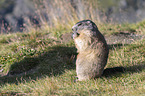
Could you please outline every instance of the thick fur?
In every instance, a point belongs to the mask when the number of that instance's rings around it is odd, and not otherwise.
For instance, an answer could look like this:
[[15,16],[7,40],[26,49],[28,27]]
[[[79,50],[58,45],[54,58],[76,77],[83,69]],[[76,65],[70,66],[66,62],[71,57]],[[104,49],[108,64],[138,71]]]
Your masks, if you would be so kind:
[[104,70],[104,68],[107,62],[109,51],[109,50],[108,46],[104,37],[99,31],[97,27],[94,22],[93,22],[89,20],[84,20],[79,22],[72,27],[73,33],[73,37],[78,53],[77,59],[76,62],[76,70],[77,76],[79,81],[86,80],[94,78],[99,77],[101,76]]

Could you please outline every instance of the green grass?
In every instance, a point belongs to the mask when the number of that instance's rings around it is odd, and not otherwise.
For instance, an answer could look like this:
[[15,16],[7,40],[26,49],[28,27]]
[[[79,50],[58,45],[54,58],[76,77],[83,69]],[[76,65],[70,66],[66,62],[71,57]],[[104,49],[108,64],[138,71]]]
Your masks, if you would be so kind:
[[[0,72],[0,90],[0,95],[5,96],[17,95],[48,96],[52,95],[65,96],[75,95],[76,96],[111,96],[115,95],[124,96],[145,96],[145,40],[134,41],[133,43],[129,44],[115,44],[109,45],[110,49],[109,57],[107,65],[105,68],[112,68],[121,66],[126,69],[124,72],[112,73],[104,75],[102,77],[91,80],[79,82],[75,82],[75,78],[76,74],[75,69],[75,62],[74,60],[77,54],[77,50],[73,41],[63,44],[59,38],[60,38],[63,33],[67,33],[71,32],[71,28],[74,24],[80,20],[85,19],[89,19],[94,21],[103,35],[108,36],[123,33],[132,34],[130,33],[136,34],[145,35],[145,21],[133,24],[117,24],[103,23],[97,18],[96,11],[97,7],[95,2],[98,2],[95,0],[90,0],[93,2],[89,3],[88,1],[82,2],[77,5],[82,4],[81,6],[76,6],[80,8],[80,12],[76,12],[72,6],[70,6],[70,2],[65,2],[68,0],[63,0],[51,2],[53,5],[53,7],[47,5],[46,1],[44,0],[44,6],[38,6],[39,12],[46,6],[46,13],[52,12],[46,15],[51,18],[50,21],[53,24],[48,24],[45,22],[45,18],[41,18],[41,29],[29,28],[29,32],[8,34],[0,34]],[[58,12],[60,12],[62,16],[58,17]],[[39,15],[41,16],[41,12]]]
[[[66,44],[61,43],[59,39],[56,38],[60,37],[49,33],[55,33],[56,30],[47,31],[41,30],[34,30],[28,33],[19,33],[4,35],[0,35],[0,48],[1,46],[0,55],[0,63],[1,69],[5,69],[2,74],[9,74],[0,77],[0,95],[32,95],[36,96],[43,95],[41,96],[52,95],[67,96],[74,95],[83,96],[81,95],[90,96],[99,96],[118,95],[123,96],[121,95],[130,96],[141,96],[145,95],[145,40],[141,40],[134,42],[131,44],[118,44],[110,45],[110,52],[108,62],[106,68],[110,68],[122,66],[126,69],[125,72],[121,73],[108,74],[96,79],[86,81],[78,82],[74,82],[76,78],[74,77],[76,76],[74,59],[77,53],[75,46],[73,42]],[[137,30],[141,27],[137,27],[139,23],[133,26],[127,25],[131,27],[124,27],[124,25],[118,25],[112,26],[108,24],[112,31],[114,35],[117,30],[121,30],[125,31],[126,30],[131,33],[131,30],[136,28],[135,34],[144,34],[144,30],[141,32]],[[110,30],[104,25],[98,28],[105,32]],[[110,35],[107,32],[106,35]],[[65,31],[69,29],[64,29]],[[119,28],[116,26],[120,26]],[[59,27],[57,30],[59,31]],[[59,34],[61,34],[62,30]]]

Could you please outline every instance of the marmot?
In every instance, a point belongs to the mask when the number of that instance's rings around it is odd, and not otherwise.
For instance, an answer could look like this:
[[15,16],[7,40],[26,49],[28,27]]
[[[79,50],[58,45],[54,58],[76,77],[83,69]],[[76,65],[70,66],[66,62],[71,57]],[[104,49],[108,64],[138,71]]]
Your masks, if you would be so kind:
[[79,81],[92,79],[93,78],[100,77],[102,74],[104,70],[104,68],[107,62],[109,52],[109,48],[104,37],[99,31],[95,23],[90,20],[84,20],[75,24],[72,28],[73,33],[73,37],[75,44],[78,53],[76,63],[76,70],[77,76]]

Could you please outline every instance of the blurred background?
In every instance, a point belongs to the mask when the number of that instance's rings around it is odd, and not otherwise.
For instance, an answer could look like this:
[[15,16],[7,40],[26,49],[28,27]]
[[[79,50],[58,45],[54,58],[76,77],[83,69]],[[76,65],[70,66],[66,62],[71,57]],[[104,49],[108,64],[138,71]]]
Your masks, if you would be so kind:
[[71,26],[72,24],[84,19],[90,19],[98,23],[136,23],[136,22],[144,20],[145,16],[145,0],[0,0],[0,32],[3,33],[16,32],[20,32],[27,31],[30,27],[40,28],[43,26],[56,26],[54,27],[65,25],[69,25]]

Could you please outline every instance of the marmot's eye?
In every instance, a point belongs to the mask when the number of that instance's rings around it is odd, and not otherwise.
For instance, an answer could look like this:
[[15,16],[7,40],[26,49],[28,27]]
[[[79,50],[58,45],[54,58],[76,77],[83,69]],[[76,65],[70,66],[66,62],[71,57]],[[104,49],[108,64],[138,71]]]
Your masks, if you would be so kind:
[[79,23],[78,26],[82,25],[82,23]]
[[78,36],[81,34],[77,33],[77,37]]

